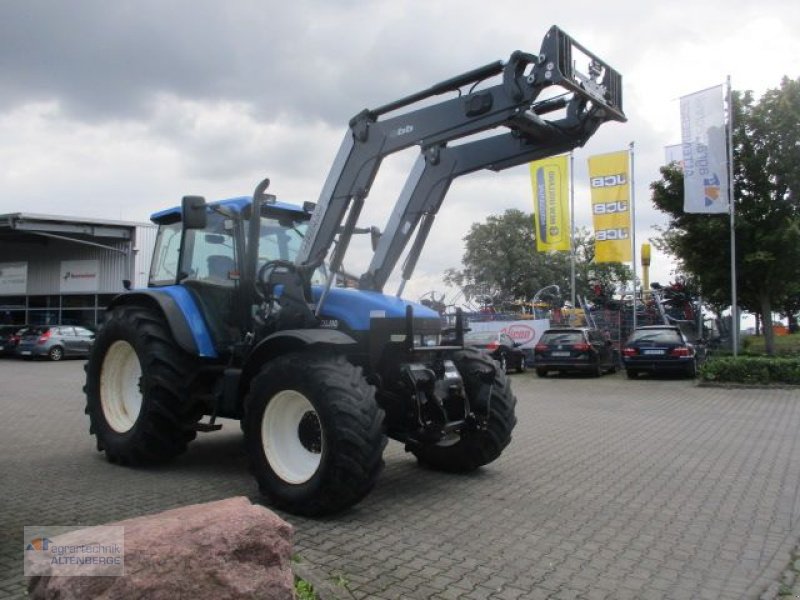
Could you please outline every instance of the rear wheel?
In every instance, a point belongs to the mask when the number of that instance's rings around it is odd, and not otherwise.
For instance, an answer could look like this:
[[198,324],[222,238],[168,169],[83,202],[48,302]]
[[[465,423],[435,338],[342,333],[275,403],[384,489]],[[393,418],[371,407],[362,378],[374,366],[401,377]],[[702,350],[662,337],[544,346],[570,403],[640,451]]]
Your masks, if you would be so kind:
[[526,371],[527,369],[526,359],[524,355],[519,356],[519,363],[516,369],[517,373],[522,373]]
[[64,356],[63,349],[59,346],[53,346],[48,353],[48,358],[52,361],[60,361]]
[[505,353],[501,353],[498,359],[498,361],[500,365],[500,369],[505,373],[507,372],[507,357]]
[[693,361],[688,367],[686,373],[687,377],[690,378],[695,378],[697,374],[697,366],[695,362]]
[[372,489],[383,466],[382,453],[387,441],[383,429],[383,412],[376,403],[374,388],[364,381],[361,370],[340,356],[330,357],[318,355],[290,354],[270,361],[252,381],[246,404],[244,431],[251,468],[262,493],[271,505],[295,514],[320,515],[338,512],[360,501]]
[[195,363],[172,339],[169,329],[162,316],[149,308],[136,306],[116,307],[98,335],[85,368],[87,375],[84,391],[87,397],[86,411],[90,420],[90,432],[96,436],[98,451],[105,451],[108,461],[131,465],[163,462],[184,452],[197,433],[192,427],[201,415],[194,410],[189,397],[188,383]]
[[[465,389],[472,411],[477,415],[485,415],[488,408],[492,409],[484,430],[466,430],[459,433],[457,438],[448,438],[440,443],[413,447],[411,450],[422,465],[439,470],[450,472],[467,472],[472,471],[497,459],[511,440],[511,433],[517,421],[515,415],[516,399],[511,390],[508,379],[504,371],[496,368],[490,359],[474,349],[467,348],[454,354],[453,360],[464,381]],[[494,378],[489,399],[489,407],[480,396],[482,385],[479,373],[494,368]]]
[[632,369],[626,369],[626,374],[629,379],[636,379],[638,376],[638,371],[636,371]]
[[548,370],[544,368],[536,368],[536,372],[537,376],[543,378],[547,376]]

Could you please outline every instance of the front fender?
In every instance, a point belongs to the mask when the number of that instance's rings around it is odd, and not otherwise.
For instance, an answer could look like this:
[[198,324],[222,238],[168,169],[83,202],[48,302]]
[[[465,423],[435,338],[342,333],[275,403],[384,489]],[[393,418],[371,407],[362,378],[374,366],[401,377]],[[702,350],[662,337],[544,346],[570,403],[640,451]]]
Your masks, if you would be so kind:
[[277,356],[292,352],[296,352],[312,348],[336,347],[340,349],[357,345],[356,340],[342,331],[327,329],[302,329],[298,330],[285,330],[277,332],[267,337],[257,344],[250,354],[244,366],[239,386],[241,399],[248,391],[250,381],[267,362]]

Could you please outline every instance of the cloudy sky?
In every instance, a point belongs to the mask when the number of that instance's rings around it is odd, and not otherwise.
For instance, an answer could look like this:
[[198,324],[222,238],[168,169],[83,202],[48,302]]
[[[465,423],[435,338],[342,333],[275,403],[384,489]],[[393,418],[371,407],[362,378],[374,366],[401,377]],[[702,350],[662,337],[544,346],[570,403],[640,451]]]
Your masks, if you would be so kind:
[[[271,191],[286,201],[316,200],[349,119],[363,108],[376,107],[464,71],[508,56],[516,49],[537,53],[546,30],[555,23],[623,74],[627,124],[607,123],[575,156],[577,225],[590,225],[586,162],[588,155],[623,149],[635,141],[637,241],[645,241],[662,218],[651,208],[648,188],[663,161],[663,146],[679,142],[679,96],[720,83],[730,74],[735,88],[760,92],[778,85],[782,75],[800,76],[800,3],[788,0],[676,0],[670,3],[441,0],[347,0],[107,1],[6,0],[0,3],[0,212],[31,212],[146,221],[151,212],[178,203],[182,195],[197,194],[211,199],[248,194],[263,176],[272,178]],[[411,298],[433,289],[445,291],[440,279],[445,267],[459,267],[468,226],[509,208],[532,210],[529,175],[525,166],[498,173],[477,173],[456,181],[445,201],[407,294]],[[417,151],[412,150],[388,159],[370,194],[361,224],[383,227]],[[671,272],[667,258],[654,255],[653,279],[665,281]],[[358,252],[345,265],[353,271],[359,266]]]

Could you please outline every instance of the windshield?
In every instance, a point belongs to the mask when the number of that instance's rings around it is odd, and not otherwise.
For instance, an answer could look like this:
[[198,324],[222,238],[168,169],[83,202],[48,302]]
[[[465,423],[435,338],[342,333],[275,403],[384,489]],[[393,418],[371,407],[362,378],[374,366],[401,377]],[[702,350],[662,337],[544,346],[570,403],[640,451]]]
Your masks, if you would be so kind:
[[497,336],[497,334],[493,332],[489,333],[481,332],[476,332],[474,333],[469,333],[464,336],[465,342],[472,343],[480,343],[488,344],[495,340]]
[[568,331],[566,332],[546,332],[541,338],[540,343],[545,344],[572,344],[584,342],[583,334],[578,331]]
[[680,335],[675,329],[658,329],[656,330],[640,330],[635,332],[631,338],[631,342],[646,342],[669,343],[682,343]]
[[[259,259],[258,264],[259,268],[269,260],[281,259],[294,262],[298,254],[304,236],[308,226],[308,219],[296,220],[283,215],[279,216],[262,216],[259,249]],[[315,271],[311,281],[312,284],[324,284],[326,277],[325,270],[323,265]]]

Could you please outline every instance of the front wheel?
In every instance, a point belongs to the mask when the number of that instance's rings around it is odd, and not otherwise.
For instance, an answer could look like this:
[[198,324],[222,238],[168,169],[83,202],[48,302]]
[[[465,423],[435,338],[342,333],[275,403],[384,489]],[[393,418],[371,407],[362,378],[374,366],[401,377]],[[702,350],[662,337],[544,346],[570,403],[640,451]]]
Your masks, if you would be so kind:
[[[511,433],[516,424],[515,409],[516,399],[512,392],[505,372],[497,368],[497,363],[474,349],[467,348],[454,354],[453,360],[463,379],[466,393],[473,413],[479,416],[486,416],[487,408],[491,410],[484,429],[476,430],[462,430],[455,441],[449,438],[437,444],[427,444],[410,447],[420,464],[438,470],[450,472],[470,472],[497,459],[511,440]],[[488,402],[488,406],[481,393],[483,384],[480,378],[480,372],[484,372],[488,369],[494,369],[494,377]]]
[[364,380],[361,371],[341,356],[290,354],[270,361],[252,381],[247,400],[244,426],[245,438],[251,469],[266,500],[275,507],[296,514],[312,516],[335,513],[355,504],[371,491],[383,466],[382,454],[387,440],[383,430],[383,410],[375,403],[375,389]]

